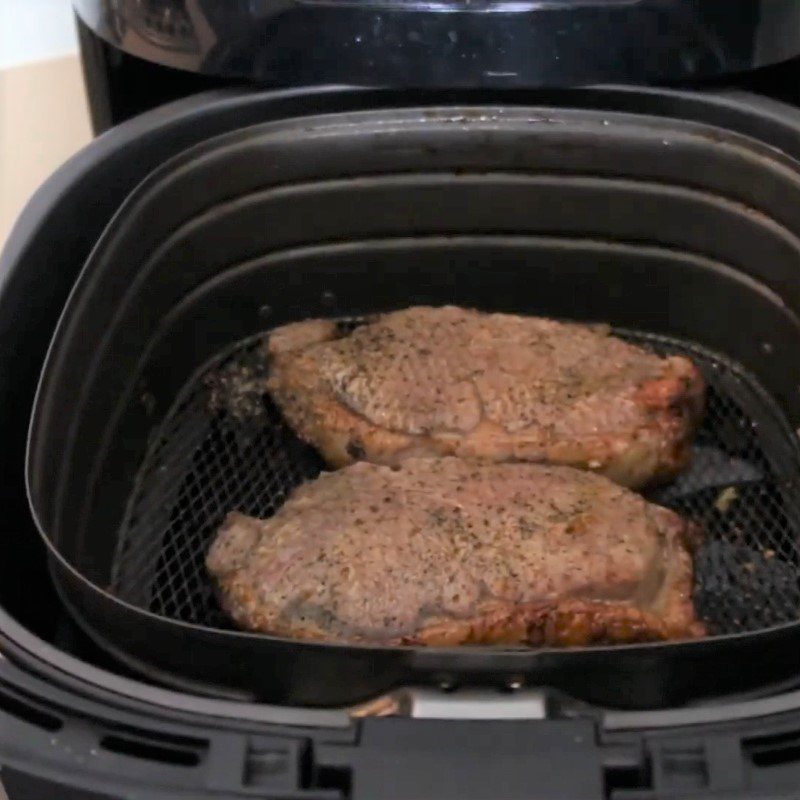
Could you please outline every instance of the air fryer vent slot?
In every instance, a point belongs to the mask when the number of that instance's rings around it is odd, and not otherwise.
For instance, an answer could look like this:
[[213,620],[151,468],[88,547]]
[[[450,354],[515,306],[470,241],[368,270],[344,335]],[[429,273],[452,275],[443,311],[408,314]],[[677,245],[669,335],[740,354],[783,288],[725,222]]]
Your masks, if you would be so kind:
[[642,797],[642,793],[652,789],[652,781],[649,769],[643,769],[641,765],[607,767],[604,771],[604,799],[609,800],[623,800],[628,797]]
[[316,778],[314,782],[314,788],[332,791],[338,791],[342,797],[351,797],[352,791],[352,769],[345,767],[338,767],[325,766],[319,768],[316,772]]
[[788,732],[775,735],[743,740],[743,749],[746,755],[756,767],[773,767],[800,762],[800,731],[793,730]]
[[194,767],[200,763],[208,745],[200,741],[188,740],[178,737],[174,738],[145,734],[114,733],[105,735],[100,742],[100,748],[116,754],[167,765],[186,767]]
[[16,694],[12,694],[6,690],[0,688],[0,710],[49,732],[57,732],[64,726],[63,721],[54,715],[44,711]]

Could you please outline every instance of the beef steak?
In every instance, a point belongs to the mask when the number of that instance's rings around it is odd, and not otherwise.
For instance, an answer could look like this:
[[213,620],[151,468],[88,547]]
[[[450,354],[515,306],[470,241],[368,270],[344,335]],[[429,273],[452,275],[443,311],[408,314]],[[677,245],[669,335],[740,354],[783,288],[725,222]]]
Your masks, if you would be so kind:
[[361,462],[302,485],[270,520],[262,520],[230,513],[207,555],[207,568],[216,581],[222,604],[237,624],[246,629],[301,639],[386,644],[530,643],[536,645],[574,645],[647,641],[700,636],[704,632],[692,604],[692,561],[688,547],[689,527],[679,516],[598,475],[562,466],[476,462],[449,457],[441,459],[408,459],[398,468]]
[[299,436],[317,448],[333,468],[361,460],[393,465],[413,456],[448,455],[497,461],[524,461],[566,464],[599,472],[624,485],[637,487],[673,476],[688,463],[693,435],[703,408],[704,383],[694,363],[683,357],[660,358],[609,334],[607,327],[564,323],[541,318],[485,313],[453,307],[416,307],[375,317],[350,332],[333,321],[311,320],[277,328],[270,336],[271,369],[267,388]]

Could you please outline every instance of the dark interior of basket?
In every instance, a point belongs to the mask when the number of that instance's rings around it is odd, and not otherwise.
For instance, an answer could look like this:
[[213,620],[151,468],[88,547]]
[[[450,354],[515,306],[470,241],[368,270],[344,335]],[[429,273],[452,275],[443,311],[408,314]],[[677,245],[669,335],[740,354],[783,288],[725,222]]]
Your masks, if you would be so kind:
[[[204,567],[204,556],[225,514],[235,509],[261,518],[271,516],[297,485],[317,475],[324,466],[318,454],[294,435],[264,390],[267,365],[263,336],[235,344],[206,364],[186,385],[154,437],[129,499],[114,561],[111,588],[121,598],[161,615],[213,627],[231,627],[215,601],[213,587]],[[800,618],[800,549],[800,450],[798,439],[772,399],[743,368],[694,344],[641,332],[617,331],[621,336],[661,354],[686,354],[699,366],[709,385],[706,414],[695,443],[692,466],[676,480],[647,494],[649,499],[672,508],[701,525],[707,534],[695,556],[695,605],[711,633],[719,635],[760,629]]]

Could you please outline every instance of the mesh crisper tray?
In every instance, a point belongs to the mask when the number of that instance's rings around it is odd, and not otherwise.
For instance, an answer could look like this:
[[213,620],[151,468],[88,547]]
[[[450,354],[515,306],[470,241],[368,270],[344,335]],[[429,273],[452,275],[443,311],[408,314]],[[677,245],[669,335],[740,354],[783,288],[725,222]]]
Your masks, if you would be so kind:
[[[112,574],[112,591],[123,599],[158,614],[188,622],[224,628],[231,625],[219,609],[204,564],[204,556],[224,516],[233,509],[262,518],[272,514],[294,488],[324,468],[319,456],[295,436],[263,390],[267,366],[263,336],[238,343],[216,357],[190,380],[162,424],[139,471],[122,526]],[[649,499],[672,508],[702,525],[708,537],[695,555],[695,605],[714,635],[750,631],[800,619],[800,449],[797,438],[768,394],[741,367],[694,344],[655,335],[618,331],[622,337],[662,354],[686,354],[700,367],[709,385],[707,412],[696,440],[692,467],[674,482],[651,493]]]

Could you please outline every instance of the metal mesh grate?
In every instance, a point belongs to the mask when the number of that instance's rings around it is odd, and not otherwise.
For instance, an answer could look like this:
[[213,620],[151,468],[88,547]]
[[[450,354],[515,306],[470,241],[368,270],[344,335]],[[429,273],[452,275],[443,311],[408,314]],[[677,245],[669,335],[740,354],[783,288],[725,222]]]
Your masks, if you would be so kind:
[[[271,515],[297,485],[318,474],[324,465],[315,451],[298,440],[263,390],[267,367],[263,337],[240,343],[213,360],[189,382],[161,426],[140,469],[120,533],[112,577],[112,591],[124,599],[158,614],[214,627],[231,627],[218,607],[202,560],[224,516],[233,509],[262,518]],[[697,609],[715,634],[755,630],[800,618],[800,548],[800,449],[798,441],[772,400],[742,368],[696,345],[649,334],[619,332],[623,337],[662,354],[679,353],[692,357],[709,382],[708,410],[696,441],[693,466],[673,483],[650,494],[650,498],[702,524],[709,536],[695,557]]]

